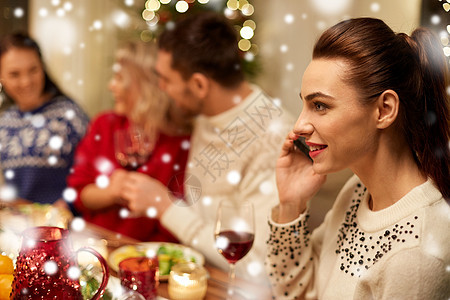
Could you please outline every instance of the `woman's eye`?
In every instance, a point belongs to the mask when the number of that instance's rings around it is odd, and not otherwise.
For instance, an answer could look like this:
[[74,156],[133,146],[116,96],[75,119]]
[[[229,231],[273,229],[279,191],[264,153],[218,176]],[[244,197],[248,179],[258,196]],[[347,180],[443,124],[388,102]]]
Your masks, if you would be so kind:
[[323,111],[327,108],[326,105],[320,102],[314,102],[314,107],[316,111]]

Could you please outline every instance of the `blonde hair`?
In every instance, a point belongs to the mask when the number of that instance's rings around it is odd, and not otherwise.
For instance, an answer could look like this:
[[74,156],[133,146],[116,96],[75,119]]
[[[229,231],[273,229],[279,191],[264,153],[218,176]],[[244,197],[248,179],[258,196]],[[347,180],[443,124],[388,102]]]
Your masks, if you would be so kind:
[[116,62],[121,65],[122,75],[127,85],[132,81],[137,84],[139,91],[139,98],[135,100],[135,104],[130,115],[131,122],[135,125],[144,129],[153,128],[161,129],[164,123],[169,107],[169,101],[166,95],[158,88],[158,78],[154,71],[154,67],[156,58],[156,47],[153,43],[133,42],[127,42],[118,49],[116,53]]

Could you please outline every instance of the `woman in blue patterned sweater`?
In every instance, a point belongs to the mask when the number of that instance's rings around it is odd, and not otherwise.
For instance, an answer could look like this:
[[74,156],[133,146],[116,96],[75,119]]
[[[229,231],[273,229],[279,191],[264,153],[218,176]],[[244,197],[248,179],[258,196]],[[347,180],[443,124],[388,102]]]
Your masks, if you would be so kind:
[[28,36],[24,34],[17,33],[5,36],[0,42],[0,85],[3,98],[7,97],[13,100],[14,105],[5,110],[0,116],[0,162],[5,182],[0,197],[9,201],[21,199],[39,203],[52,203],[62,198],[62,194],[66,186],[66,179],[72,164],[75,147],[83,136],[89,121],[84,111],[72,100],[65,96],[47,74],[38,44]]

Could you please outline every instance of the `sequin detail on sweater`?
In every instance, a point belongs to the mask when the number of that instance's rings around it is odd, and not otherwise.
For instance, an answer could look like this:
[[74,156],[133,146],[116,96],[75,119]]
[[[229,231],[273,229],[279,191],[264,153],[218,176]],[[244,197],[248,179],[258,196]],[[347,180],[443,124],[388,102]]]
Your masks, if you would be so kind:
[[394,225],[390,228],[376,234],[369,234],[359,229],[357,221],[357,212],[361,202],[361,199],[365,196],[366,188],[357,183],[354,194],[359,196],[353,199],[349,210],[346,212],[345,219],[339,230],[336,253],[341,262],[339,267],[341,271],[351,275],[360,277],[365,270],[367,270],[400,243],[404,243],[408,240],[414,239],[418,239],[419,235],[415,231],[414,220],[419,219],[415,215],[413,220],[402,220],[402,222]]

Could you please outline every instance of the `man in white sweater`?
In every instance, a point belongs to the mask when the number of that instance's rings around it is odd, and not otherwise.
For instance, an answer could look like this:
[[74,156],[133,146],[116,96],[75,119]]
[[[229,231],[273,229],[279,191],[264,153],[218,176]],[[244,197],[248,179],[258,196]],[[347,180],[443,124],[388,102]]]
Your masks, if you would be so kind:
[[195,117],[194,126],[185,178],[185,196],[188,202],[174,203],[165,200],[159,201],[158,208],[163,225],[174,233],[182,243],[194,247],[203,253],[208,261],[224,270],[228,270],[228,264],[215,247],[214,232],[216,213],[220,201],[226,199],[238,202],[246,200],[252,202],[255,208],[255,240],[252,248],[246,256],[236,264],[236,276],[264,283],[267,279],[263,265],[267,247],[265,243],[269,235],[267,223],[267,216],[271,206],[277,202],[274,169],[282,141],[293,124],[293,119],[279,104],[271,99],[257,86],[246,81],[240,63],[236,32],[223,16],[212,13],[202,13],[177,23],[173,29],[166,30],[159,39],[159,49],[156,71],[160,77],[160,86],[188,116]]

